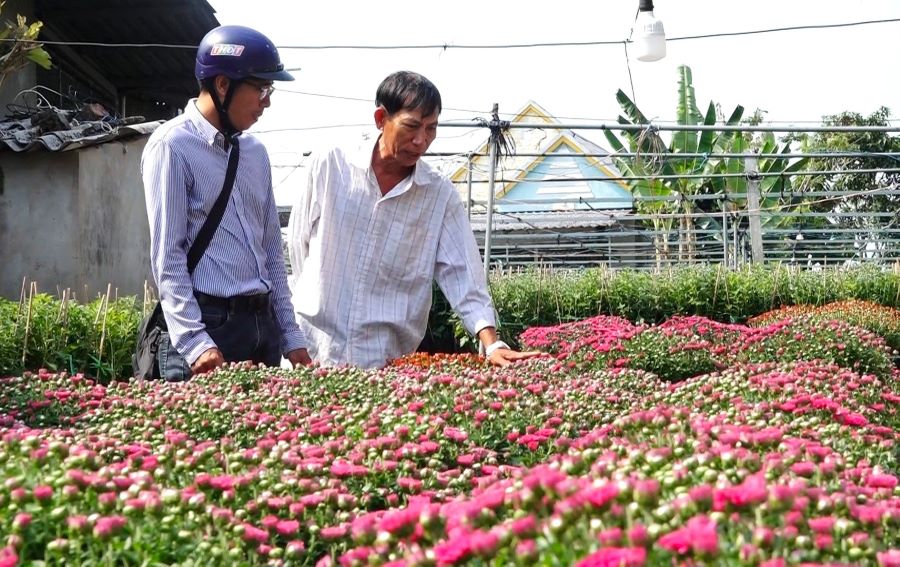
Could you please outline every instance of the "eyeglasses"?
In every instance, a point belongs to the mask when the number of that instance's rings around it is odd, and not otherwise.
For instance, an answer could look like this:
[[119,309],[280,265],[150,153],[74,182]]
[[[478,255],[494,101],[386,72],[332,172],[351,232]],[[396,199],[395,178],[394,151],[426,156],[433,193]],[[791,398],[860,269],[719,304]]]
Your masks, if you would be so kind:
[[245,83],[255,88],[259,91],[259,100],[262,101],[271,95],[277,88],[272,84],[259,84],[249,81],[245,81]]

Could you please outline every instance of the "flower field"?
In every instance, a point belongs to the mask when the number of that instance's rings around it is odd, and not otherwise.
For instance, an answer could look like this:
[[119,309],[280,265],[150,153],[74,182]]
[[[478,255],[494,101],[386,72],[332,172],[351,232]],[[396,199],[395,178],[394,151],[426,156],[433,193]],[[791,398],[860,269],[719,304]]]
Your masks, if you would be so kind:
[[900,565],[900,497],[898,455],[900,397],[893,351],[883,338],[863,328],[803,313],[755,327],[717,323],[700,317],[677,317],[651,327],[608,316],[524,331],[520,343],[547,352],[546,356],[506,368],[487,368],[477,356],[409,356],[380,371],[325,367],[292,371],[236,366],[177,385],[114,382],[104,387],[82,376],[41,372],[0,379],[0,566],[34,563],[76,565],[602,565]]

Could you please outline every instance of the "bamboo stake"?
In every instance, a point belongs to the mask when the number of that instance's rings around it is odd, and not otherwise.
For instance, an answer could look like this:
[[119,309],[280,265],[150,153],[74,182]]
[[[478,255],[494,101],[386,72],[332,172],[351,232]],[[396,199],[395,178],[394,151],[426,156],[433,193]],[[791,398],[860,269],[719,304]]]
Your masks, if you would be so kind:
[[26,280],[27,276],[24,276],[20,292],[20,298],[16,316],[16,318],[13,335],[14,336],[16,335],[21,317],[24,310],[25,296],[25,292]]
[[61,324],[62,330],[61,335],[62,339],[60,344],[63,348],[67,345],[69,333],[68,322],[68,313],[69,309],[71,292],[70,288],[66,288],[63,293],[63,306],[61,310],[62,316],[62,320]]
[[37,293],[37,289],[36,282],[32,282],[29,291],[29,296],[26,323],[25,334],[23,342],[22,365],[24,367],[26,361],[27,355],[28,342],[30,331],[30,327],[32,312],[33,301],[34,297]]
[[777,307],[775,303],[775,298],[778,292],[778,279],[779,271],[781,264],[778,262],[775,266],[773,277],[773,282],[772,295],[770,299],[770,305],[769,309],[772,310]]
[[714,285],[714,290],[712,300],[712,304],[711,308],[713,313],[718,313],[716,310],[716,304],[720,279],[722,272],[722,264],[716,264],[716,277]]
[[[106,294],[101,302],[101,308],[103,311],[103,319],[102,324],[101,337],[98,354],[98,362],[102,360],[102,356],[105,339],[107,318],[108,318],[108,312],[109,298],[112,292],[111,283],[108,286]],[[99,316],[99,309],[98,314]]]

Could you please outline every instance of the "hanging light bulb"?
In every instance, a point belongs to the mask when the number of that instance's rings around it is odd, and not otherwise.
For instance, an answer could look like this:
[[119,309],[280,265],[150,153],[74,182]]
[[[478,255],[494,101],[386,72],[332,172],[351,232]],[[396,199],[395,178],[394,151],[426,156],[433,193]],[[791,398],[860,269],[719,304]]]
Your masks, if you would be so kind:
[[637,60],[648,62],[656,61],[666,56],[666,44],[664,27],[662,22],[654,16],[652,0],[639,0],[639,9],[634,28],[636,54]]

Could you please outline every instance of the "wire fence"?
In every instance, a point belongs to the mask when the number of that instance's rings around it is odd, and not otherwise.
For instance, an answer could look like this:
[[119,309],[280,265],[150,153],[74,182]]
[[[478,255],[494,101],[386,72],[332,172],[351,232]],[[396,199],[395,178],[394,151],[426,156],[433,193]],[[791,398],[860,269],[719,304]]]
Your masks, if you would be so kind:
[[[657,270],[681,264],[721,264],[735,269],[751,263],[779,263],[812,269],[868,263],[889,264],[900,261],[900,147],[896,137],[900,128],[889,126],[740,126],[601,124],[512,124],[500,120],[475,122],[474,126],[490,129],[489,139],[479,151],[428,153],[427,158],[452,178],[465,204],[487,270],[532,266],[569,268],[598,266]],[[517,129],[543,132],[542,139],[553,140],[552,131],[602,130],[626,132],[636,138],[667,132],[700,135],[704,132],[749,138],[777,131],[794,137],[779,147],[758,147],[753,151],[731,151],[726,147],[713,147],[712,151],[673,152],[658,144],[655,151],[606,151],[576,134],[586,149],[582,152],[545,143],[546,148],[517,150],[513,133]],[[838,134],[855,140],[874,135],[887,137],[889,148],[812,149],[796,140],[825,133]],[[441,126],[472,128],[474,123],[448,123]],[[282,208],[282,223],[286,224],[289,208]],[[500,148],[502,135],[513,137]],[[530,191],[516,191],[516,187],[527,185]],[[566,165],[549,165],[559,160]]]
[[[466,203],[472,225],[487,266],[501,268],[539,264],[550,267],[596,266],[658,269],[684,263],[720,263],[735,269],[749,263],[776,262],[813,268],[871,263],[891,263],[900,260],[900,155],[896,137],[900,128],[889,126],[822,125],[810,127],[752,125],[546,124],[511,124],[500,120],[479,124],[492,130],[485,151],[462,154],[443,153],[434,155],[466,170],[465,182],[456,173],[455,182]],[[563,151],[516,152],[515,129],[544,131],[543,139],[555,140],[547,131],[566,132],[578,139],[577,130],[619,131],[639,146],[613,152],[573,150],[570,145]],[[729,145],[711,143],[705,151],[671,151],[658,136],[664,130],[676,135],[711,136],[747,140],[744,151],[729,151]],[[847,137],[846,152],[827,148],[811,149],[810,139],[827,134]],[[858,142],[879,135],[889,147],[868,150]],[[789,136],[782,145],[761,143],[758,138],[780,132]],[[473,185],[501,188],[476,191],[482,198],[473,198]],[[610,192],[598,188],[617,185],[628,191]],[[564,159],[566,166],[539,166]],[[516,185],[529,185],[531,190],[516,193]],[[655,144],[641,144],[655,137]],[[587,148],[599,148],[585,140]]]

